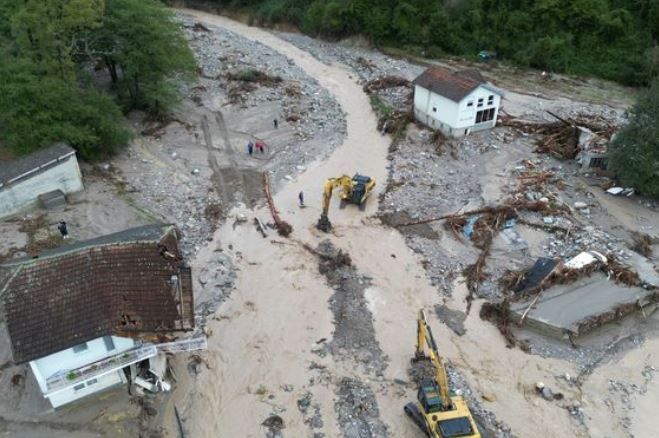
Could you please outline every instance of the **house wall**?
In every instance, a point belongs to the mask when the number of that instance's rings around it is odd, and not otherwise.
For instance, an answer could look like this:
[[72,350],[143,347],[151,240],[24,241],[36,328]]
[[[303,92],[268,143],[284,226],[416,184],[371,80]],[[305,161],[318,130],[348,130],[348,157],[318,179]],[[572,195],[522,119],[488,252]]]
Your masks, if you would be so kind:
[[72,155],[61,162],[51,167],[16,182],[0,188],[0,217],[10,216],[28,208],[33,207],[37,204],[39,195],[56,190],[60,190],[66,194],[81,191],[83,187],[81,173],[75,155]]
[[415,118],[422,123],[434,129],[439,129],[450,135],[451,128],[456,125],[457,121],[458,104],[446,98],[417,85],[415,87],[414,100]]
[[121,370],[119,370],[81,383],[77,385],[78,389],[74,388],[60,391],[47,397],[54,408],[56,408],[97,392],[101,391],[122,383],[126,383],[126,379]]
[[[501,97],[496,93],[488,89],[481,85],[468,95],[460,102],[458,119],[455,127],[458,131],[464,135],[464,129],[469,128],[471,132],[483,129],[494,127],[496,123]],[[476,124],[476,115],[478,111],[484,110],[494,108],[494,118],[490,121]],[[493,96],[493,104],[488,105],[488,100],[489,96]],[[478,100],[483,98],[483,106],[478,108]],[[468,106],[469,102],[473,102],[473,106]]]
[[[415,118],[422,123],[433,129],[438,129],[451,136],[458,137],[466,135],[465,129],[471,132],[494,127],[496,123],[501,96],[481,85],[458,103],[416,85],[414,96],[414,106]],[[476,124],[476,112],[490,108],[495,108],[493,120]],[[488,98],[492,94],[494,103],[488,106]],[[483,106],[478,108],[478,99],[483,99]],[[467,105],[472,101],[472,106]]]
[[[74,352],[73,347],[30,362],[31,367],[41,390],[44,395],[47,391],[46,380],[56,374],[65,374],[69,371],[133,348],[135,343],[132,338],[112,337],[114,349],[108,351],[103,337],[88,341],[86,351]],[[76,390],[71,387],[50,395],[46,395],[54,406],[54,400],[68,400],[66,403],[105,388],[105,384],[112,385],[121,381],[114,378],[104,376],[98,378],[98,383],[81,390]]]

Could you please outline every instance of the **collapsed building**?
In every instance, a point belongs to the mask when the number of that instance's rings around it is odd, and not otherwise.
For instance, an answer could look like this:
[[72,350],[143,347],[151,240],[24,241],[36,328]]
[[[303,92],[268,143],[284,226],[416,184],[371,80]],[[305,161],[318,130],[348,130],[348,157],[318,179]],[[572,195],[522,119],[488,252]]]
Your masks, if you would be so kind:
[[18,364],[28,363],[42,393],[55,408],[121,384],[128,384],[135,392],[168,390],[170,386],[166,379],[166,352],[203,348],[204,339],[186,339],[181,336],[195,327],[191,270],[184,261],[178,247],[179,233],[173,225],[148,225],[46,251],[34,257],[10,261],[0,265],[0,288],[14,362]]

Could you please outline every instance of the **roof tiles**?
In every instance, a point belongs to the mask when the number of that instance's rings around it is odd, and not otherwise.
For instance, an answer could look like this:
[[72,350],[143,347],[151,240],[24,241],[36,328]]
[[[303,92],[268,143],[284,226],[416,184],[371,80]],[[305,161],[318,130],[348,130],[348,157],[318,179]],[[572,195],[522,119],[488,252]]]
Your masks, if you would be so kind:
[[60,351],[95,338],[108,335],[129,336],[141,333],[157,333],[191,329],[195,323],[192,308],[192,279],[180,256],[174,228],[170,228],[160,240],[109,243],[86,247],[41,259],[27,260],[21,263],[13,263],[2,267],[12,274],[4,288],[4,304],[15,363],[22,363]]
[[456,102],[459,102],[474,90],[480,85],[486,83],[479,71],[473,69],[451,72],[447,70],[438,68],[429,68],[415,79],[413,83]]

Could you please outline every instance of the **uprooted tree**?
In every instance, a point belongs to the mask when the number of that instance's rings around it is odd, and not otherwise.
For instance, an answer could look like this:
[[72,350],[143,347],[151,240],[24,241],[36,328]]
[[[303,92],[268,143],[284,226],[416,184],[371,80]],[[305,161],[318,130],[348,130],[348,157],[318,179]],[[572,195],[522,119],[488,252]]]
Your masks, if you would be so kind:
[[609,168],[614,171],[625,185],[632,186],[639,192],[645,195],[659,198],[659,78],[656,78],[650,88],[641,95],[641,96],[629,113],[629,122],[614,139],[609,146]]

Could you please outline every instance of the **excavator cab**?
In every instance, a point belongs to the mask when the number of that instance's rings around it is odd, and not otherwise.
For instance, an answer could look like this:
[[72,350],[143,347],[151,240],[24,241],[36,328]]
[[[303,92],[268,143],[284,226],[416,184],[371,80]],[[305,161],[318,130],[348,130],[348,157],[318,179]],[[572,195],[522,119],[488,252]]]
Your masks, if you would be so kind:
[[426,413],[433,413],[440,412],[442,408],[443,404],[438,385],[435,381],[429,379],[425,379],[420,382],[418,393],[418,400]]
[[353,183],[353,187],[350,196],[349,202],[354,203],[352,204],[362,205],[365,197],[370,190],[369,186],[372,180],[370,177],[363,175],[355,174],[352,179]]

